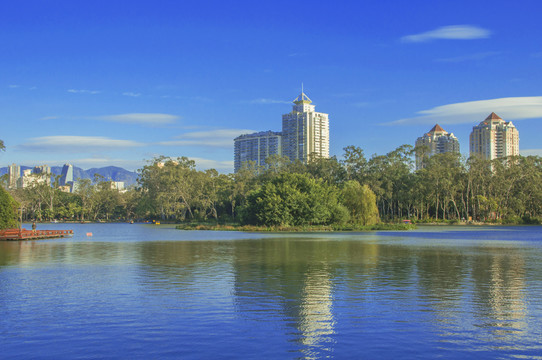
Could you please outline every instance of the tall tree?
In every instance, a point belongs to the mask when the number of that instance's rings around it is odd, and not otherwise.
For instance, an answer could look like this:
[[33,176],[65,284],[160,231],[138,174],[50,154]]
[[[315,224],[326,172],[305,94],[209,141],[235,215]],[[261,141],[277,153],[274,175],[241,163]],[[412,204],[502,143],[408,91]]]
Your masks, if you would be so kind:
[[18,224],[18,216],[17,212],[18,204],[4,188],[0,187],[0,229],[12,228],[16,228]]
[[341,202],[350,212],[350,221],[353,223],[360,223],[363,225],[372,225],[377,223],[379,219],[378,213],[378,209],[376,205],[376,197],[374,193],[367,185],[360,185],[359,181],[351,180],[345,183],[341,192],[342,198]]

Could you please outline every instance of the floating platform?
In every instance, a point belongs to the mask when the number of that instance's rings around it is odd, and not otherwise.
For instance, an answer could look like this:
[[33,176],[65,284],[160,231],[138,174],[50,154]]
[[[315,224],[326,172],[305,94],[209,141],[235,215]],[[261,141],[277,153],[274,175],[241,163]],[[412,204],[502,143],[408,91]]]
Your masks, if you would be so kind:
[[22,228],[24,229],[10,229],[0,230],[0,241],[9,241],[32,240],[36,240],[58,238],[68,237],[73,236],[73,230],[29,230]]

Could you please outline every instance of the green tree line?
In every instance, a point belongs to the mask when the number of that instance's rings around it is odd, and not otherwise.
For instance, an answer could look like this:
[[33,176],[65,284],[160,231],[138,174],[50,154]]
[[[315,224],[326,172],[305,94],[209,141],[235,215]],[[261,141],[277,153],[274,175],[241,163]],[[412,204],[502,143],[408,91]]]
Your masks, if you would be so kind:
[[178,222],[209,222],[290,226],[344,224],[370,225],[378,221],[395,222],[405,219],[417,221],[460,221],[465,220],[519,223],[539,223],[542,216],[542,160],[539,156],[517,157],[489,161],[476,158],[464,159],[459,154],[447,153],[424,159],[425,168],[413,171],[413,147],[404,145],[384,155],[374,155],[367,159],[362,149],[354,146],[345,147],[342,159],[314,157],[306,164],[275,156],[269,157],[265,168],[248,162],[236,174],[222,174],[213,169],[203,171],[197,170],[195,162],[186,158],[157,157],[138,170],[138,184],[124,192],[119,192],[111,186],[111,182],[99,177],[92,180],[80,180],[73,193],[62,192],[55,181],[52,186],[36,182],[27,188],[10,190],[11,196],[16,200],[25,220],[43,220],[62,219],[78,221],[157,219]]

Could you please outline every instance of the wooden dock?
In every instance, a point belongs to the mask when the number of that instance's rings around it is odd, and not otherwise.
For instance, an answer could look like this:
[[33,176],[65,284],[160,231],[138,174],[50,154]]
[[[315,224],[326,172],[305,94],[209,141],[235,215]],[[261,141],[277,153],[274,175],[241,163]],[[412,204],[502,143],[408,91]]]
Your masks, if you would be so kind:
[[23,228],[21,229],[10,229],[0,230],[0,241],[9,241],[32,240],[36,240],[67,237],[73,236],[73,230],[28,230]]

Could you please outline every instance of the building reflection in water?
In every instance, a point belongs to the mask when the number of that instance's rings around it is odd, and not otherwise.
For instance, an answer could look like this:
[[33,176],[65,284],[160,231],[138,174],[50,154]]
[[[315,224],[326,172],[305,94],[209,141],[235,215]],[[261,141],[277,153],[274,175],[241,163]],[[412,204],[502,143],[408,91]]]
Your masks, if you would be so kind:
[[329,270],[326,266],[314,272],[308,271],[305,275],[305,283],[301,296],[302,298],[300,308],[299,330],[301,331],[302,337],[301,341],[304,345],[311,346],[328,343],[330,340],[330,336],[334,334],[334,318],[332,310],[333,308],[333,284],[329,274]]
[[[537,292],[526,284],[532,280],[537,268],[531,258],[527,264],[526,249],[471,245],[439,245],[429,240],[412,244],[383,240],[382,236],[363,236],[312,235],[228,241],[161,241],[80,243],[72,242],[0,243],[0,266],[16,264],[23,267],[49,263],[68,264],[115,265],[114,273],[106,276],[111,285],[137,293],[136,304],[147,303],[147,308],[159,314],[165,305],[183,320],[197,322],[205,315],[210,322],[221,321],[228,324],[224,329],[237,329],[237,336],[249,335],[260,340],[272,333],[276,342],[286,341],[304,358],[319,358],[333,355],[346,326],[352,338],[363,338],[365,348],[371,347],[371,335],[377,344],[380,329],[389,329],[382,336],[392,333],[400,337],[411,331],[431,329],[431,334],[437,334],[444,348],[466,343],[499,341],[509,348],[538,332],[529,321],[534,309],[529,307],[529,294]],[[137,283],[131,287],[123,285],[133,280]],[[413,339],[404,335],[404,345]],[[96,273],[104,275],[106,267]]]
[[526,287],[525,280],[525,260],[522,253],[512,249],[505,252],[500,248],[489,249],[485,248],[483,255],[478,256],[473,267],[473,278],[476,290],[474,302],[476,309],[477,319],[479,327],[490,329],[495,336],[504,337],[514,336],[525,330],[527,326],[526,318],[527,314],[527,308],[525,296]]

